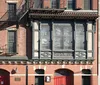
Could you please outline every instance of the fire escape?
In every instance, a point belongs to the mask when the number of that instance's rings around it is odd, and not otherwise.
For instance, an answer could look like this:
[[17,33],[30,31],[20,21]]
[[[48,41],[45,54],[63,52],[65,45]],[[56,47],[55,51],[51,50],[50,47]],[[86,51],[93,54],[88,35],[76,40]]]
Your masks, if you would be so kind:
[[[15,11],[8,10],[4,13],[4,15],[0,17],[0,30],[2,30],[5,27],[5,28],[11,25],[16,25],[16,28],[18,26],[18,23],[22,20],[22,18],[24,18],[24,17],[28,12],[29,11],[29,5],[28,4],[29,4],[28,0],[22,0],[22,2],[20,3],[19,7]],[[9,46],[7,44],[0,47],[0,55],[2,56],[2,55],[7,55],[8,56],[8,55],[12,55],[12,54],[8,53],[8,47],[7,46]],[[17,11],[15,12],[15,11]]]

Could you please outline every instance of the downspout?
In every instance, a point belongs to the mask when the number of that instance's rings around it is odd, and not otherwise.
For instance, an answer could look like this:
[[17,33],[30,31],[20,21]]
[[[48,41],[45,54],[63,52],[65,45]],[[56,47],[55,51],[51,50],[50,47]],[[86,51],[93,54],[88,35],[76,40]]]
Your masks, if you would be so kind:
[[98,16],[99,14],[98,19],[98,85],[100,85],[100,0],[98,0]]

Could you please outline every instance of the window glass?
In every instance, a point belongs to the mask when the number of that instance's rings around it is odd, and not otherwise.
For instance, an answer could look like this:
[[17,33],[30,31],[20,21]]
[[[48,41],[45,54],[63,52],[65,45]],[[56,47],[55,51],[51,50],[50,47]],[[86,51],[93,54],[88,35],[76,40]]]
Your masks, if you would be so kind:
[[72,49],[73,41],[73,35],[72,30],[72,26],[69,22],[69,24],[55,24],[54,27],[54,49]]
[[75,0],[68,0],[68,9],[74,9],[75,7]]
[[8,52],[11,53],[15,53],[16,51],[16,31],[8,31]]
[[41,43],[41,49],[50,49],[50,28],[49,24],[42,24],[40,30]]
[[91,0],[84,0],[84,9],[87,10],[91,9]]
[[76,49],[86,50],[86,38],[85,25],[82,23],[78,23],[76,24],[75,33],[75,45]]
[[51,4],[52,8],[59,8],[59,0],[51,0]]
[[16,15],[16,4],[14,3],[9,3],[8,6],[8,17],[9,19],[13,19]]

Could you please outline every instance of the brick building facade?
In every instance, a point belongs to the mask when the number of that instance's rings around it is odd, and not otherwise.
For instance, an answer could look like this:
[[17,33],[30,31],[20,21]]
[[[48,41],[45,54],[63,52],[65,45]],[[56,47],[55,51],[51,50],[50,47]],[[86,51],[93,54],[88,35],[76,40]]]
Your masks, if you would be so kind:
[[1,0],[0,3],[0,85],[14,85],[12,84],[19,85],[62,85],[94,85],[98,85],[98,67],[97,61],[98,57],[97,52],[97,44],[98,32],[97,34],[98,29],[98,25],[97,21],[98,15],[98,3],[97,5],[98,0]]

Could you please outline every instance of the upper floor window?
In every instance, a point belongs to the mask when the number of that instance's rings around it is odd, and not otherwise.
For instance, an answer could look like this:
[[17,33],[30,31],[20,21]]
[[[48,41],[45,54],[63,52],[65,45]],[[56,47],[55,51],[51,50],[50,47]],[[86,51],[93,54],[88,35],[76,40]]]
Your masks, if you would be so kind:
[[75,9],[75,0],[68,0],[67,4],[68,2],[67,7],[69,9]]
[[9,19],[13,19],[16,15],[16,3],[8,3],[8,17]]
[[92,1],[90,0],[84,0],[84,9],[86,10],[90,10],[91,9]]
[[16,53],[16,31],[12,30],[8,30],[8,53]]
[[[34,34],[34,39],[37,41],[34,41],[34,45],[36,50],[38,49],[39,53],[37,57],[40,56],[38,57],[46,59],[48,58],[61,59],[65,58],[66,59],[82,59],[93,58],[93,32],[94,34],[93,28],[94,30],[93,26],[93,22],[91,21],[92,22],[80,21],[81,22],[75,21],[77,22],[71,21],[67,21],[65,22],[61,21],[57,22],[55,21],[50,23],[45,22],[41,22],[40,25],[39,29],[33,28],[35,29]],[[35,27],[37,27],[36,25]],[[38,41],[38,45],[37,43]]]
[[60,4],[59,2],[61,1],[58,0],[51,0],[51,8],[59,8]]
[[34,8],[42,8],[43,6],[43,0],[33,0],[35,1],[30,3],[32,4],[33,2]]

